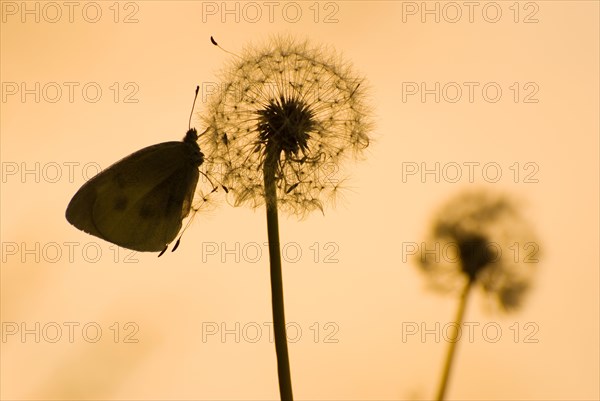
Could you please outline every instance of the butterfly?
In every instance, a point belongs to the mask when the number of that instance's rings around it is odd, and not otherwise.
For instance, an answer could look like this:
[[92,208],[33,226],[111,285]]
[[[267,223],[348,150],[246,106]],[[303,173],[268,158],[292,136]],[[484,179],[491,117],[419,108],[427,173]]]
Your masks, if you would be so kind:
[[[190,128],[182,141],[165,142],[144,148],[115,163],[85,183],[72,198],[66,210],[66,219],[78,229],[122,247],[143,252],[161,252],[158,256],[162,255],[181,229],[183,219],[189,215],[199,176],[199,168],[205,159],[197,143],[198,135],[195,128]],[[173,250],[179,245],[179,239]]]

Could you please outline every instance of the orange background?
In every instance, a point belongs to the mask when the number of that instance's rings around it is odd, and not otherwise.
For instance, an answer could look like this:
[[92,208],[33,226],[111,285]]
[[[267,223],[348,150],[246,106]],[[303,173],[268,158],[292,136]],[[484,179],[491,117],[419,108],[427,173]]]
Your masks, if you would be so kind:
[[[365,160],[350,166],[351,187],[337,207],[302,221],[281,216],[281,241],[291,246],[284,268],[286,318],[303,332],[289,348],[295,396],[299,399],[428,399],[435,392],[447,343],[432,336],[403,338],[403,322],[443,326],[453,318],[457,300],[431,292],[411,259],[403,262],[402,243],[423,241],[435,208],[462,189],[477,186],[506,190],[526,199],[543,251],[533,289],[522,310],[509,316],[497,313],[478,292],[469,305],[465,321],[498,324],[503,336],[493,344],[476,329],[474,342],[460,342],[447,397],[457,399],[599,399],[598,149],[599,5],[593,1],[542,1],[517,3],[518,23],[513,2],[495,2],[503,13],[496,24],[485,20],[494,17],[494,5],[480,1],[469,23],[468,8],[458,1],[463,17],[452,23],[456,7],[429,1],[426,7],[439,7],[440,21],[428,14],[421,22],[422,2],[296,2],[296,9],[277,2],[271,22],[264,3],[226,3],[232,14],[224,13],[222,2],[157,1],[77,3],[70,23],[68,8],[58,1],[62,16],[46,3],[26,3],[40,14],[21,14],[22,2],[1,1],[1,158],[2,162],[1,227],[2,244],[0,396],[4,399],[274,399],[278,397],[274,345],[269,342],[270,295],[264,211],[224,206],[197,214],[176,253],[136,255],[74,229],[63,216],[70,198],[84,182],[83,165],[106,167],[130,153],[151,144],[184,138],[195,85],[211,85],[230,56],[209,44],[212,34],[224,48],[238,53],[249,40],[260,43],[274,33],[287,33],[336,47],[369,80],[376,130]],[[402,163],[462,163],[471,161],[500,164],[503,175],[497,183],[488,183],[477,169],[474,182],[435,182],[432,176],[402,178]],[[434,83],[495,82],[504,90],[498,103],[487,102],[477,90],[472,104],[465,93],[456,103],[412,96],[402,101],[405,82]],[[537,163],[536,183],[513,182],[513,163]],[[37,344],[34,335],[6,334],[14,325],[35,328],[36,321],[48,329]],[[212,323],[234,331],[239,321],[240,342],[233,335],[201,337]],[[95,82],[103,91],[95,104],[83,98],[81,87]],[[87,322],[102,328],[99,342],[86,341],[80,330]],[[11,94],[14,83],[32,88],[40,82],[40,102],[32,95]],[[537,84],[536,103],[523,103],[528,81]],[[535,323],[537,343],[525,343],[527,322]],[[53,344],[53,322],[62,327],[62,337]],[[510,86],[518,81],[521,97],[515,104]],[[65,82],[77,82],[71,103]],[[53,81],[64,90],[55,103],[54,99]],[[68,340],[68,322],[75,322],[73,343]],[[102,13],[97,23],[85,21],[94,17],[95,3]],[[252,344],[253,330],[262,326],[262,337]],[[124,342],[135,326],[137,343]],[[123,102],[134,87],[136,103]],[[223,254],[206,254],[215,243]],[[510,327],[520,327],[517,343]],[[195,111],[204,110],[202,93]],[[331,251],[336,263],[324,263]],[[291,264],[298,248],[303,254]],[[256,243],[263,255],[255,258]],[[138,22],[123,23],[127,15]],[[38,173],[21,174],[24,168]]]

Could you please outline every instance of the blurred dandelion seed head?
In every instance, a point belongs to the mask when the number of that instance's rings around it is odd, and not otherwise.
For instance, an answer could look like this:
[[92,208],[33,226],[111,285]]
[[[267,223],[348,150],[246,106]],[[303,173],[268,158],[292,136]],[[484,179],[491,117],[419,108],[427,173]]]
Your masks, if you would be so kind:
[[264,204],[263,168],[267,159],[273,159],[279,208],[287,212],[302,216],[316,209],[323,211],[323,200],[334,199],[344,179],[339,168],[351,156],[357,157],[369,144],[369,135],[372,125],[369,108],[366,103],[366,83],[330,48],[311,46],[308,41],[299,41],[287,36],[272,37],[265,46],[250,46],[222,72],[222,89],[209,100],[206,113],[201,116],[209,131],[201,139],[201,146],[214,170],[233,198],[234,205],[248,204],[254,208]]
[[[539,255],[538,241],[531,227],[520,211],[521,203],[505,194],[480,189],[463,192],[446,203],[436,214],[431,232],[425,246],[426,251],[417,255],[417,262],[435,289],[447,292],[460,292],[468,281],[480,285],[484,292],[497,300],[499,305],[506,311],[518,308],[522,302],[537,266],[536,259]],[[536,254],[531,258],[531,252],[524,252],[529,243]]]

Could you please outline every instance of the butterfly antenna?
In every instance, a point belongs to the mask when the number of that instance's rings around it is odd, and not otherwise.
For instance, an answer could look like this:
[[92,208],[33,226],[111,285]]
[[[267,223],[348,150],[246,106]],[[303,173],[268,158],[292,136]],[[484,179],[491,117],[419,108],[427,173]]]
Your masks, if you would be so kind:
[[196,100],[199,92],[199,87],[198,85],[195,91],[195,95],[192,107],[190,114],[188,126],[188,129],[191,129],[191,121],[195,105]]
[[223,51],[236,57],[240,59],[242,58],[236,54],[226,50],[217,43],[215,39],[214,39],[212,35],[210,38],[212,44],[219,48]]

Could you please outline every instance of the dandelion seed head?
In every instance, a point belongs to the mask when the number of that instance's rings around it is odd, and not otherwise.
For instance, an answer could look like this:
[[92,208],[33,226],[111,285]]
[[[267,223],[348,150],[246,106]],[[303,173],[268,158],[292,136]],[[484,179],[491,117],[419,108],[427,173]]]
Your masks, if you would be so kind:
[[372,128],[369,108],[366,102],[366,84],[339,55],[330,49],[311,45],[308,41],[300,41],[288,36],[275,36],[264,45],[247,47],[241,57],[234,59],[222,73],[223,84],[220,92],[211,97],[205,115],[201,116],[209,129],[202,139],[202,147],[233,200],[234,205],[248,204],[253,207],[264,205],[263,167],[270,154],[275,160],[277,198],[280,209],[301,216],[317,209],[323,211],[323,202],[333,198],[338,191],[342,176],[331,177],[331,165],[336,166],[336,173],[342,173],[340,168],[349,158],[358,156],[369,144],[369,134]]
[[[442,291],[459,292],[467,282],[480,285],[485,293],[493,297],[504,310],[511,310],[519,307],[528,289],[537,264],[539,245],[531,227],[520,211],[520,202],[505,194],[480,189],[464,192],[447,202],[436,215],[431,232],[425,246],[430,252],[421,252],[417,258],[417,262],[434,288]],[[535,251],[535,255],[523,250],[528,247]]]

